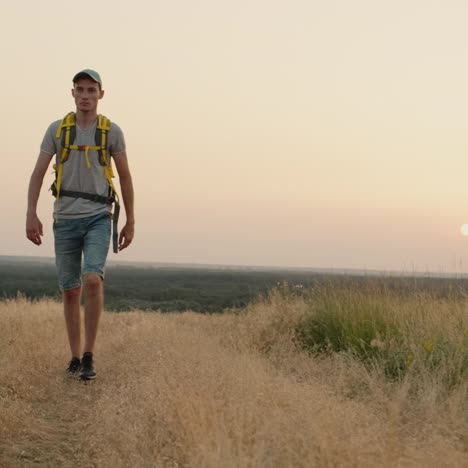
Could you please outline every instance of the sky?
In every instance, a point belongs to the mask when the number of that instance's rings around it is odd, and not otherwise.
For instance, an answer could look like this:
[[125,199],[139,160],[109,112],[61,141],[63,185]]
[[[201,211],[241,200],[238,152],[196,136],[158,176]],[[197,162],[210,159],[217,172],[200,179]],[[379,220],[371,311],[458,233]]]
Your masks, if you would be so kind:
[[106,94],[98,109],[123,129],[135,188],[136,235],[132,246],[117,255],[109,253],[111,260],[323,268],[345,268],[437,272],[468,272],[468,237],[461,234],[461,226],[468,223],[468,8],[466,0],[327,0],[191,0],[82,1],[66,5],[59,0],[2,0],[0,17],[2,166],[1,205],[2,221],[0,255],[53,256],[52,197],[47,190],[53,179],[52,168],[46,175],[37,210],[44,225],[43,244],[38,248],[25,238],[26,191],[47,125],[74,109],[70,91],[74,74],[85,67],[99,70]]

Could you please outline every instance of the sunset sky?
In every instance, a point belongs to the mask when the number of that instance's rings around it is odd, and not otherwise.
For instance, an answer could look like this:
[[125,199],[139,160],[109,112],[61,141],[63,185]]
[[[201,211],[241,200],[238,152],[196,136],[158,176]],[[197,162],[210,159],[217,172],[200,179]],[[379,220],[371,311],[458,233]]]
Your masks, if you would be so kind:
[[25,237],[26,192],[46,126],[74,109],[70,91],[74,74],[84,68],[95,68],[101,75],[106,93],[98,110],[123,127],[136,193],[136,237],[132,246],[111,260],[367,269],[446,272],[468,272],[468,238],[459,231],[468,220],[468,6],[467,0],[327,0],[259,0],[85,1],[66,4],[57,0],[3,0],[0,18],[2,165],[1,201],[2,225],[0,255],[28,255],[53,256],[51,169],[45,179],[38,210],[45,229],[42,247],[33,246]]

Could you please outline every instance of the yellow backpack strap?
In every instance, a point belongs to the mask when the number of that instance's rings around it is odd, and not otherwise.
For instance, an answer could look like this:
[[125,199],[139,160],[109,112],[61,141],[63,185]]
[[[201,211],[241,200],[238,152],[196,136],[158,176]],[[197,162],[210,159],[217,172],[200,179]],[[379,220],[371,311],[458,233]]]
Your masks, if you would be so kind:
[[62,129],[64,128],[71,127],[75,125],[75,113],[73,112],[69,112],[63,119],[57,130],[56,134],[56,138],[60,138],[61,137]]
[[111,121],[105,116],[101,114],[99,114],[98,117],[98,128],[100,128],[104,130],[109,131],[111,127]]
[[[57,129],[56,138],[61,138],[61,145],[62,147],[60,155],[60,163],[64,162],[68,159],[70,151],[70,147],[73,143],[76,133],[76,120],[74,111],[66,115]],[[66,135],[62,136],[63,129],[65,129],[65,134]]]
[[[60,193],[62,175],[64,163],[69,159],[70,149],[76,134],[76,120],[74,112],[70,112],[64,117],[57,130],[56,134],[56,138],[61,138],[61,149],[58,167],[55,164],[56,172],[55,188],[57,193],[56,198],[59,199]],[[64,135],[61,134],[65,131]]]
[[[107,135],[110,130],[111,126],[111,121],[106,117],[100,114],[99,113],[98,118],[96,144],[101,146],[99,147],[100,154],[99,158],[100,163],[103,167],[106,178],[111,189],[111,193],[117,196],[116,190],[114,185],[112,179],[114,175],[112,167],[112,162],[110,158],[108,158],[108,151],[107,147],[108,141]],[[99,133],[100,135],[100,143],[99,140]]]
[[107,148],[108,144],[108,135],[107,135],[111,128],[111,121],[106,117],[102,115],[98,115],[98,123],[96,133],[96,144],[99,145],[99,131],[100,133],[100,163],[103,167],[106,179],[109,185],[109,195],[115,197],[114,212],[112,216],[113,220],[113,235],[112,233],[113,241],[113,249],[114,253],[118,253],[118,228],[117,226],[119,217],[120,207],[118,195],[112,180],[114,176],[112,165],[112,158],[108,157],[109,153]]
[[[100,114],[98,116],[98,120],[96,136],[96,145],[99,145],[100,157],[100,164],[103,166],[107,165],[107,134],[110,130],[111,126],[111,121],[106,117]],[[99,139],[99,133],[100,135],[100,142]]]

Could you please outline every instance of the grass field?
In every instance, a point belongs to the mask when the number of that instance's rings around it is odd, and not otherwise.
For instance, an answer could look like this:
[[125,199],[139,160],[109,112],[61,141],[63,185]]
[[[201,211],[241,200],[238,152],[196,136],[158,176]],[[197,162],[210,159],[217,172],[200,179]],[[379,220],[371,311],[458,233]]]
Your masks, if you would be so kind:
[[29,302],[21,298],[0,303],[0,356],[0,466],[197,467],[468,467],[467,389],[468,385],[468,301],[462,295],[440,299],[427,293],[403,294],[370,285],[359,289],[322,287],[298,295],[281,288],[239,312],[211,315],[190,312],[171,314],[133,312],[104,314],[96,352],[98,379],[90,384],[67,378],[63,370],[69,358],[61,306],[53,301]]

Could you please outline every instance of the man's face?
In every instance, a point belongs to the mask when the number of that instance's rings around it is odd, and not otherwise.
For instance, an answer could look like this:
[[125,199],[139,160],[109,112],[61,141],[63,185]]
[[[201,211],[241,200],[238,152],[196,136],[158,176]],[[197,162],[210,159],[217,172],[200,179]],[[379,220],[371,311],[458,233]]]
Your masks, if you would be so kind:
[[92,80],[87,78],[81,78],[74,84],[74,88],[72,90],[72,94],[74,98],[77,109],[78,110],[86,112],[90,112],[96,111],[98,102],[104,95],[104,91],[100,89],[99,84]]

